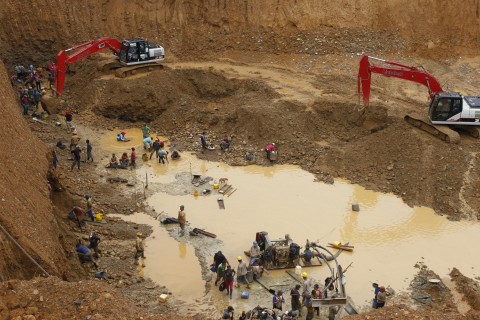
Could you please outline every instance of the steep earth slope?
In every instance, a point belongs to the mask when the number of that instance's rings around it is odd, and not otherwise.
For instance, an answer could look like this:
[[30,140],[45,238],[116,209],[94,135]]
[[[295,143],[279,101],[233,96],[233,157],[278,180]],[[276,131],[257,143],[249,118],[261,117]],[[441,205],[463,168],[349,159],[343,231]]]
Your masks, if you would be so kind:
[[[61,244],[63,236],[54,214],[54,209],[51,202],[47,176],[49,165],[47,158],[48,151],[44,144],[33,135],[28,126],[26,119],[22,117],[16,95],[8,81],[5,68],[0,63],[0,99],[1,103],[0,132],[0,149],[2,153],[0,160],[0,223],[43,268],[53,275],[62,276],[65,271],[65,254]],[[16,278],[29,278],[42,273],[37,268],[7,237],[4,233],[0,231],[0,276],[5,279]]]
[[[447,55],[453,46],[457,50],[478,48],[479,25],[479,0],[459,1],[437,1],[407,2],[400,0],[377,1],[373,0],[337,1],[320,0],[244,1],[212,0],[164,1],[127,0],[51,1],[5,0],[0,11],[0,39],[4,45],[0,49],[5,61],[10,65],[18,61],[47,62],[59,49],[103,36],[122,37],[142,36],[166,45],[169,56],[184,54],[203,54],[205,50],[244,49],[274,52],[297,52],[301,51],[320,54],[327,49],[333,53],[352,50],[347,40],[352,37],[362,40],[364,51],[372,51],[372,41],[378,38],[384,39],[381,49],[398,50],[394,36],[400,36],[410,44],[409,48],[416,51],[438,46],[449,49]],[[297,39],[310,36],[312,41],[306,46]]]

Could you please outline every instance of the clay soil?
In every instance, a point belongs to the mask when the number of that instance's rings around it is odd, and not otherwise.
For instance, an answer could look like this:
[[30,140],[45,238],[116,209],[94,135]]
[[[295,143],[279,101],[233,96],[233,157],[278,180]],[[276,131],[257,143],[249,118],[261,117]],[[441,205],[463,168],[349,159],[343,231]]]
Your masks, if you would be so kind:
[[[169,2],[160,7],[151,1],[133,1],[131,7],[121,1],[90,1],[85,5],[55,3],[48,1],[37,6],[23,1],[9,1],[1,9],[0,37],[5,45],[0,50],[9,73],[15,63],[46,65],[58,51],[77,43],[107,35],[120,38],[144,35],[168,48],[163,70],[136,74],[124,79],[115,78],[114,73],[97,71],[96,64],[107,58],[102,53],[70,65],[64,95],[60,98],[44,98],[52,113],[46,124],[19,118],[20,107],[2,68],[2,152],[14,151],[2,160],[2,215],[0,221],[15,237],[54,277],[38,278],[38,270],[2,236],[0,319],[121,319],[172,318],[181,307],[192,318],[215,318],[211,309],[201,313],[194,306],[209,305],[208,301],[181,303],[172,298],[167,304],[158,303],[158,295],[169,290],[140,276],[133,262],[135,232],[149,234],[149,228],[111,219],[107,224],[89,224],[84,232],[78,232],[65,215],[72,205],[83,205],[83,195],[87,192],[95,195],[95,209],[126,214],[145,209],[135,191],[139,185],[133,170],[120,174],[134,185],[133,189],[125,184],[107,182],[116,174],[103,170],[108,156],[103,150],[96,150],[95,164],[82,164],[82,170],[70,173],[65,159],[56,170],[48,169],[48,151],[59,139],[68,144],[69,134],[54,125],[66,109],[74,110],[74,120],[83,138],[95,138],[107,130],[147,123],[158,134],[168,137],[182,151],[195,151],[198,157],[246,166],[245,152],[255,153],[254,164],[267,165],[262,149],[268,142],[276,142],[280,151],[279,164],[295,164],[315,174],[320,182],[333,183],[335,178],[342,178],[376,191],[394,193],[410,205],[427,206],[453,220],[466,219],[478,221],[480,205],[480,168],[478,164],[480,148],[477,140],[462,133],[460,145],[448,144],[410,126],[403,120],[404,114],[427,115],[427,89],[414,84],[377,75],[373,77],[371,105],[364,110],[356,91],[359,56],[362,52],[410,65],[422,65],[439,79],[445,89],[476,96],[480,86],[477,36],[478,4],[468,3],[468,15],[455,17],[460,1],[451,1],[441,9],[420,4],[407,6],[401,1],[387,1],[381,5],[374,1],[363,0],[335,5],[326,1],[320,11],[311,0],[299,5],[294,1],[234,4],[224,1],[207,1],[200,4]],[[419,267],[419,276],[412,283],[412,293],[398,293],[388,300],[386,308],[355,316],[351,319],[480,319],[478,280],[465,278],[458,269],[449,275],[469,311],[460,314],[451,290],[442,284],[434,287],[421,281],[434,276],[435,266]],[[80,265],[72,248],[77,238],[85,238],[95,228],[103,239],[100,269],[108,271],[106,280],[94,280],[95,269],[88,265]],[[234,141],[227,152],[200,152],[199,134],[206,130],[209,141],[218,145],[222,138],[229,135]],[[459,22],[455,27],[443,27],[439,22],[445,14]],[[24,16],[37,16],[37,23],[25,23]],[[59,151],[62,159],[67,158],[67,151]],[[38,207],[36,216],[29,215]]]

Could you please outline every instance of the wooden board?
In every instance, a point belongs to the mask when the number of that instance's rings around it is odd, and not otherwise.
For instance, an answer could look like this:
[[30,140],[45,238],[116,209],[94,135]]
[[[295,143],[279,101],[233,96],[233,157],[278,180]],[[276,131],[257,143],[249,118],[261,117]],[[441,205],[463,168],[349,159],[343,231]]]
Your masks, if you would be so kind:
[[218,192],[221,194],[224,194],[228,192],[232,187],[231,185],[226,184],[220,188]]
[[202,229],[194,228],[192,231],[193,233],[200,234],[213,238],[216,238],[216,235],[212,233],[206,231]]
[[227,195],[229,198],[230,196],[231,195],[238,189],[234,189],[232,188],[226,193],[224,194]]
[[349,251],[349,252],[353,251],[354,247],[352,246],[350,246],[345,244],[339,245],[341,246],[334,244],[330,243],[329,242],[328,247],[333,248],[340,250],[340,249],[345,251]]

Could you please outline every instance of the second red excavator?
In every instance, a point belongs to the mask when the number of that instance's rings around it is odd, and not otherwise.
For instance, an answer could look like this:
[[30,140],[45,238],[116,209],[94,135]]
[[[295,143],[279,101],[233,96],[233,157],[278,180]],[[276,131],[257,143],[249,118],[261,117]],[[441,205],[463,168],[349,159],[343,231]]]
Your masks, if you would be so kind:
[[[430,99],[428,117],[416,117],[409,115],[405,115],[405,120],[409,123],[447,142],[456,143],[460,142],[460,136],[458,132],[451,129],[459,129],[467,132],[472,136],[476,138],[480,137],[480,96],[463,96],[459,93],[455,92],[445,92],[436,78],[420,67],[409,66],[394,62],[363,55],[360,61],[358,76],[358,93],[363,95],[364,105],[368,106],[370,97],[371,75],[373,73],[380,74],[385,76],[398,78],[418,83],[427,87]],[[377,61],[382,63],[382,65],[371,65],[369,59]]]

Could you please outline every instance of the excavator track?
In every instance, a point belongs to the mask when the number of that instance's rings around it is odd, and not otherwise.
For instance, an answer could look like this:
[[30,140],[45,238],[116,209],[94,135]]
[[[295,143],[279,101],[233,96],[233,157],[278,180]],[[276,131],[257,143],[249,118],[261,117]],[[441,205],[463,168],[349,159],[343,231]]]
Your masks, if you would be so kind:
[[429,119],[426,117],[413,117],[407,114],[404,118],[408,123],[448,143],[458,144],[460,141],[460,137],[459,133],[451,129],[447,126],[443,125],[435,125],[431,124]]
[[134,75],[135,74],[139,71],[151,71],[165,68],[162,64],[157,63],[153,63],[151,64],[143,64],[131,66],[123,67],[120,68],[115,71],[115,76],[119,78],[124,78],[130,75]]
[[480,139],[480,127],[478,126],[469,126],[463,125],[465,126],[461,126],[461,129],[466,132],[471,136],[478,139],[479,137]]

